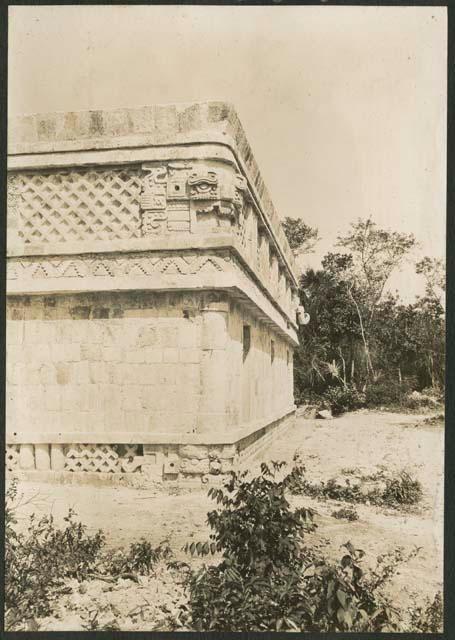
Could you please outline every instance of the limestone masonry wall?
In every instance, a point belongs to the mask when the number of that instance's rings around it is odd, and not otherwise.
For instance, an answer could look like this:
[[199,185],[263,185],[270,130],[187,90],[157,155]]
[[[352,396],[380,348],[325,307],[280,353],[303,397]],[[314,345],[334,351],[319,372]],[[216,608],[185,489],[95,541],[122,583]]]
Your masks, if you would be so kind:
[[196,477],[222,474],[272,440],[277,430],[285,427],[293,413],[293,350],[298,343],[296,309],[299,304],[297,277],[292,254],[235,112],[223,102],[99,112],[36,115],[19,119],[10,123],[8,170],[7,315],[7,469],[57,472],[139,473],[150,479]]

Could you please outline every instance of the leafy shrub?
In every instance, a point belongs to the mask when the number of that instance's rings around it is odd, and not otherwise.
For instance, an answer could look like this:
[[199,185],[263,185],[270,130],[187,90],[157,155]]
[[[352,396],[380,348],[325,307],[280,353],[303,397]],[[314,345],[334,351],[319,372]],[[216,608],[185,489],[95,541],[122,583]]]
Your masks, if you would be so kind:
[[65,519],[65,526],[61,529],[56,527],[52,516],[46,516],[38,520],[31,515],[26,535],[17,531],[17,521],[14,504],[17,494],[17,485],[13,482],[6,495],[5,518],[5,589],[6,627],[11,630],[17,629],[25,620],[50,613],[50,601],[53,591],[63,583],[64,578],[71,577],[79,579],[86,575],[96,561],[105,542],[104,536],[100,531],[92,536],[86,535],[86,527],[75,520],[75,514],[71,509]]
[[366,406],[372,408],[382,406],[397,406],[401,405],[407,393],[409,393],[410,389],[407,383],[400,383],[394,379],[380,380],[369,385],[366,390]]
[[307,509],[290,509],[285,493],[294,476],[303,470],[297,468],[278,482],[275,473],[282,466],[275,463],[272,471],[263,463],[259,477],[247,481],[245,473],[232,473],[224,488],[211,488],[208,494],[221,506],[208,514],[208,522],[213,532],[210,541],[187,544],[185,549],[201,556],[219,551],[223,554],[220,564],[202,568],[190,574],[189,586],[193,628],[199,631],[281,631],[392,631],[400,629],[400,618],[381,592],[381,588],[394,574],[399,564],[407,559],[400,550],[378,559],[376,568],[366,576],[360,566],[364,552],[346,543],[347,551],[338,565],[329,564],[314,551],[303,546],[304,535],[314,530],[312,512]]
[[327,389],[322,396],[322,400],[329,405],[333,415],[340,415],[345,412],[360,408],[365,406],[365,394],[358,391],[354,385],[347,385],[346,387],[342,386],[332,386]]
[[[291,493],[298,495],[307,495],[311,497],[358,503],[365,503],[396,508],[406,505],[411,505],[420,501],[423,493],[420,481],[411,477],[406,471],[400,471],[397,478],[385,478],[382,473],[360,477],[361,483],[352,485],[347,479],[346,484],[340,484],[335,478],[331,478],[326,482],[313,483],[307,480],[303,473],[294,470],[289,479],[288,486]],[[366,489],[362,488],[362,482],[374,482],[380,480],[385,480],[380,484]]]
[[171,558],[172,553],[167,540],[161,542],[157,547],[153,547],[151,543],[143,538],[138,542],[131,544],[127,553],[121,550],[117,551],[114,555],[109,554],[104,556],[101,563],[98,568],[108,575],[124,577],[136,577],[135,574],[144,575],[149,575],[153,567],[159,560]]
[[422,488],[421,484],[418,480],[413,478],[406,472],[402,471],[397,478],[389,479],[386,480],[386,488],[382,495],[382,499],[385,504],[392,505],[396,504],[403,505],[409,505],[414,504],[421,500],[422,496]]
[[428,597],[426,601],[426,607],[418,607],[415,609],[411,610],[411,627],[413,632],[430,633],[443,633],[443,606],[442,593],[437,592],[432,602]]
[[348,508],[343,508],[333,511],[331,515],[335,518],[340,519],[344,519],[350,521],[355,521],[359,519],[358,513],[352,508],[346,507]]
[[439,408],[441,402],[430,390],[430,394],[428,395],[423,392],[414,391],[406,396],[403,401],[404,407],[415,410],[418,409],[432,408],[434,409]]

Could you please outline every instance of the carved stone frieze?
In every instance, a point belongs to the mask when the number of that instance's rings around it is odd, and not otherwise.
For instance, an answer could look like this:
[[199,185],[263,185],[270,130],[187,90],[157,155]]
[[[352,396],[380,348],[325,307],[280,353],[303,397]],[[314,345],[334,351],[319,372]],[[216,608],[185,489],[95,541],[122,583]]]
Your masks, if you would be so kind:
[[139,253],[128,255],[115,255],[90,257],[74,256],[53,256],[34,258],[10,258],[7,265],[7,280],[49,279],[56,278],[71,278],[82,279],[88,277],[98,277],[149,276],[154,274],[173,275],[194,275],[200,273],[225,271],[230,261],[230,256],[228,252],[221,252],[214,254],[203,254],[194,252],[183,255],[177,255],[172,253],[156,255],[145,253]]
[[10,219],[17,219],[18,238],[24,243],[49,243],[86,240],[106,240],[133,238],[141,236],[139,209],[140,175],[136,166],[128,169],[106,168],[71,169],[42,172],[27,172],[11,175],[8,181],[8,211]]
[[143,235],[157,234],[162,233],[166,225],[167,220],[166,201],[167,170],[165,166],[156,167],[150,167],[144,166],[142,167],[146,174],[142,181],[142,188],[140,196],[140,205],[142,212],[142,231]]
[[213,213],[230,217],[238,222],[243,209],[244,199],[244,195],[247,189],[246,180],[239,174],[233,174],[224,171],[221,175],[215,171],[208,171],[200,170],[199,172],[195,172],[189,177],[188,182],[190,190],[190,199],[195,202],[195,209],[198,214],[204,214]]

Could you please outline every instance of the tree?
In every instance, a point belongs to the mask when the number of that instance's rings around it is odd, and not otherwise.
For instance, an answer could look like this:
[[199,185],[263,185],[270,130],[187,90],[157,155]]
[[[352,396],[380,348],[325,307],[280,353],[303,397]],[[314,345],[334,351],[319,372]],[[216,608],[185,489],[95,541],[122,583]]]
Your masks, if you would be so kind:
[[343,282],[348,283],[348,294],[358,316],[367,367],[367,378],[371,376],[374,380],[378,377],[372,358],[370,346],[371,328],[378,306],[383,297],[387,283],[392,273],[402,264],[416,244],[415,235],[396,232],[380,228],[370,219],[363,220],[359,218],[356,222],[351,224],[351,229],[346,235],[338,237],[337,245],[349,250],[349,254],[328,254],[325,265],[334,272],[338,272]]
[[314,246],[319,240],[318,229],[308,226],[303,220],[289,217],[286,217],[282,222],[282,226],[291,248],[296,255],[303,253],[310,253],[314,251]]
[[441,259],[425,256],[423,259],[416,263],[416,273],[424,276],[426,283],[425,291],[427,297],[439,301],[442,305],[446,288],[444,263]]

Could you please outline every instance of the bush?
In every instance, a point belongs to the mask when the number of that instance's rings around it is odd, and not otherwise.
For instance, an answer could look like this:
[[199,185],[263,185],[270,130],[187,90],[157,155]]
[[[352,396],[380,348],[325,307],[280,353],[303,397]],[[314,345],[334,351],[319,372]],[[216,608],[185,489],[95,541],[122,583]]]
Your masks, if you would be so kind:
[[201,556],[221,550],[223,557],[221,563],[190,573],[189,586],[193,628],[199,631],[388,631],[400,630],[400,618],[381,592],[382,585],[394,575],[399,564],[407,559],[400,550],[378,559],[377,567],[367,576],[359,566],[364,552],[346,543],[346,552],[338,565],[330,564],[311,550],[303,546],[304,535],[314,529],[312,513],[309,509],[292,509],[284,495],[294,475],[302,472],[298,468],[279,481],[275,479],[276,465],[273,471],[263,464],[258,478],[246,481],[246,473],[233,473],[222,489],[211,488],[208,494],[222,506],[208,514],[208,522],[213,532],[209,541],[187,544],[186,549]]
[[329,387],[322,396],[322,400],[329,405],[333,415],[339,415],[347,411],[351,411],[365,406],[365,394],[358,391],[354,385],[347,385],[346,387],[340,386]]
[[38,520],[32,515],[30,519],[27,534],[19,533],[16,528],[17,523],[14,504],[17,494],[17,486],[14,482],[6,493],[5,518],[5,626],[10,630],[15,630],[28,619],[49,614],[51,610],[50,603],[53,591],[63,583],[64,578],[70,577],[80,579],[86,575],[96,561],[105,542],[104,536],[100,531],[93,536],[86,535],[86,527],[75,520],[75,514],[71,509],[65,519],[65,526],[61,529],[56,527],[52,516],[46,516]]
[[411,627],[413,632],[430,633],[443,633],[443,604],[442,595],[439,591],[431,602],[427,597],[426,607],[418,607],[415,609],[411,610]]
[[422,488],[421,484],[418,480],[413,478],[406,472],[402,471],[397,478],[389,479],[386,480],[386,488],[382,495],[383,503],[389,505],[409,505],[414,504],[421,500],[422,496]]
[[160,543],[157,547],[153,547],[149,541],[143,538],[138,542],[131,544],[127,553],[121,550],[117,551],[114,555],[105,555],[97,568],[106,574],[117,577],[128,577],[136,580],[136,574],[143,575],[149,575],[152,569],[157,562],[163,559],[167,559],[171,557],[172,553],[167,540]]
[[[289,490],[296,495],[307,495],[314,498],[328,499],[353,503],[364,503],[395,508],[415,504],[421,500],[423,493],[420,481],[411,477],[406,471],[400,471],[397,478],[385,478],[382,473],[360,477],[360,484],[350,484],[349,480],[343,485],[334,478],[330,478],[327,482],[313,483],[307,480],[303,473],[294,471],[290,476],[288,484]],[[362,488],[362,483],[373,483],[370,487]],[[375,486],[373,482],[382,481]]]
[[337,519],[344,519],[350,521],[355,521],[359,519],[358,513],[352,508],[342,508],[338,510],[333,511],[331,515]]
[[381,380],[369,385],[366,390],[366,406],[372,408],[382,406],[394,406],[401,405],[406,395],[410,390],[407,383],[400,384],[397,380],[385,380],[381,379]]

